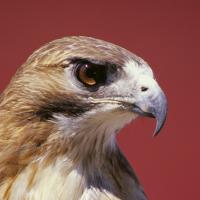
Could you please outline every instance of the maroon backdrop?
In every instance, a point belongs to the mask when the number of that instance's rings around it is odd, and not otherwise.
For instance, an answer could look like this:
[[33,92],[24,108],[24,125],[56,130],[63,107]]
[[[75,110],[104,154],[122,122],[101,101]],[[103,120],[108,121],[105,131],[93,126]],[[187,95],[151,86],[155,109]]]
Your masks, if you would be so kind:
[[139,55],[149,62],[153,69],[160,84],[167,95],[169,102],[169,112],[166,125],[159,136],[155,139],[151,138],[155,124],[151,119],[140,119],[126,127],[118,136],[119,143],[123,151],[132,165],[135,169],[148,195],[150,200],[177,200],[200,199],[200,191],[199,187],[200,183],[200,162],[199,158],[200,152],[199,109],[200,96],[199,92],[200,80],[199,76],[200,70],[199,64],[200,40],[200,1],[185,0],[153,1],[116,1],[112,0],[108,1],[76,1],[72,0],[60,1],[43,1],[43,3],[34,1],[0,1],[0,58],[1,56],[0,90],[3,90],[16,70],[33,51],[45,43],[54,39],[69,35],[85,35],[100,38],[120,45],[130,50]]

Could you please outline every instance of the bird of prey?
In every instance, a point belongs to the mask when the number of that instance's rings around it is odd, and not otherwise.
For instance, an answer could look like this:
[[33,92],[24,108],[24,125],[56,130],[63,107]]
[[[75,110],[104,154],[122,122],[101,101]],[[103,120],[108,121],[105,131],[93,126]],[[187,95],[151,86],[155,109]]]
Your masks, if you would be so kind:
[[166,97],[156,81],[151,68],[144,60],[123,48],[102,40],[81,36],[70,36],[48,43],[32,54],[17,72],[8,86],[3,92],[0,98],[0,200],[146,200],[147,198],[137,177],[116,143],[116,135],[122,127],[129,123],[139,116],[154,117],[157,121],[155,136],[159,132],[163,125],[166,117],[167,107]]

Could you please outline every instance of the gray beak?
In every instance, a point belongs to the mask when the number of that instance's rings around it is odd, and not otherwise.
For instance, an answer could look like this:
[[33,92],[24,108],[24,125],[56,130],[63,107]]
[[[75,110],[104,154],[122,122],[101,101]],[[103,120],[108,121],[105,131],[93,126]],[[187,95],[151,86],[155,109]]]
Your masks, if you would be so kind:
[[160,91],[157,95],[151,96],[145,98],[141,101],[134,104],[133,107],[132,111],[140,115],[140,116],[151,117],[156,119],[157,123],[156,122],[156,127],[153,136],[154,136],[158,135],[164,124],[166,119],[167,111],[167,100],[165,95],[160,89]]

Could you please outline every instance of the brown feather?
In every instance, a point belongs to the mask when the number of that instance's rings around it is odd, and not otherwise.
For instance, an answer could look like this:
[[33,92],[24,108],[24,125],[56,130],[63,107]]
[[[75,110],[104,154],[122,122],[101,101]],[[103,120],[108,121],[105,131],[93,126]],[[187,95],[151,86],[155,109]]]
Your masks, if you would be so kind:
[[[66,80],[64,77],[64,67],[66,67],[74,56],[78,58],[97,59],[104,62],[111,61],[121,67],[128,58],[134,58],[137,62],[141,62],[141,60],[123,48],[95,39],[83,37],[69,37],[49,43],[35,52],[18,71],[0,98],[0,150],[0,190],[3,200],[14,199],[12,192],[16,186],[15,183],[20,184],[20,178],[24,176],[27,182],[23,199],[29,199],[26,193],[36,187],[39,183],[46,171],[52,172],[51,168],[59,169],[63,177],[67,177],[73,170],[82,163],[80,185],[77,186],[77,193],[73,200],[78,199],[84,192],[86,181],[91,185],[99,189],[104,186],[112,191],[112,198],[108,197],[102,193],[102,196],[97,199],[131,199],[134,189],[139,187],[139,183],[134,173],[126,160],[117,147],[114,151],[108,148],[104,149],[105,143],[108,137],[106,134],[96,135],[92,137],[80,135],[72,139],[67,138],[62,135],[56,124],[51,121],[48,116],[48,111],[53,107],[46,107],[47,103],[52,104],[56,98],[60,103],[64,98],[75,102],[80,100],[72,90],[66,91]],[[69,161],[59,168],[57,163],[57,159],[67,155]],[[83,104],[82,107],[90,109],[95,105],[89,105]],[[101,181],[105,180],[110,180],[110,184]],[[46,115],[41,114],[42,109],[44,110]],[[64,179],[59,178],[60,182]]]

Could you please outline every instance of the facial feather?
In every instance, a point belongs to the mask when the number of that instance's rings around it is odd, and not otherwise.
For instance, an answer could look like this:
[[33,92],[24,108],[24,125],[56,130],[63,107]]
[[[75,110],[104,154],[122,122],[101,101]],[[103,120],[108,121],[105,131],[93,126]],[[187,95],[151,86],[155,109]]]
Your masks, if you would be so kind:
[[[148,77],[150,81],[146,88],[152,85],[157,86],[153,79],[153,74],[148,64],[140,58],[119,46],[97,39],[86,37],[67,37],[49,43],[33,53],[18,71],[0,98],[0,151],[0,183],[1,199],[67,199],[105,199],[142,200],[146,198],[135,174],[117,146],[115,139],[116,133],[125,125],[137,117],[138,113],[132,112],[131,107],[136,101],[141,92],[140,77]],[[105,81],[90,87],[77,77],[79,70],[83,65],[87,71],[89,66],[93,66],[92,70],[85,74],[91,79],[91,75],[96,77],[95,82],[102,79],[95,74],[104,68]]]

